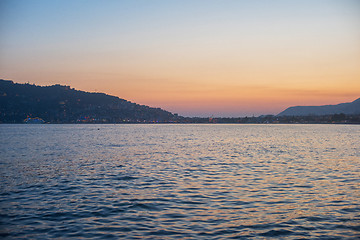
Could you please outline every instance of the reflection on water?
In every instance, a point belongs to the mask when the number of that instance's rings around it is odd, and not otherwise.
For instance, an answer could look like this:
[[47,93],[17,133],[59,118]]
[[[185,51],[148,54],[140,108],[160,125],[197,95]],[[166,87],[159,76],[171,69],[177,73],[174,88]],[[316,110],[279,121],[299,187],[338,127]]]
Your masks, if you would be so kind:
[[80,238],[171,239],[176,238],[199,239],[216,239],[281,237],[287,239],[355,239],[360,233],[360,209],[359,194],[360,126],[334,125],[35,125],[0,125],[0,180],[0,231],[1,237],[14,238]]

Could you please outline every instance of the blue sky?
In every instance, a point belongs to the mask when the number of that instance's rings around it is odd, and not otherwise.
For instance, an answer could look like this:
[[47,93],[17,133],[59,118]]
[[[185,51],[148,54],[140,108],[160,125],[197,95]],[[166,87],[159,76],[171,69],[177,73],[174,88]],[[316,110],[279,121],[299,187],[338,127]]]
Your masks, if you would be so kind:
[[276,113],[291,105],[329,104],[350,101],[359,96],[360,88],[360,1],[349,0],[337,1],[287,1],[283,0],[265,1],[219,1],[200,0],[184,1],[136,1],[64,0],[60,1],[28,0],[3,0],[0,4],[0,78],[11,79],[17,82],[29,82],[41,85],[64,84],[87,91],[99,91],[118,96],[139,103],[162,108],[185,115],[218,116],[240,116]]

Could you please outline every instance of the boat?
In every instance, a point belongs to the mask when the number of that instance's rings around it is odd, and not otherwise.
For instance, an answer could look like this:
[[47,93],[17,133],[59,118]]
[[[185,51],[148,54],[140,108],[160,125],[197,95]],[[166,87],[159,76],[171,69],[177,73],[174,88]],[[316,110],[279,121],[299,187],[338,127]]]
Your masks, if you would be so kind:
[[24,121],[24,123],[29,124],[42,124],[46,122],[42,119],[37,117],[33,118],[28,117],[28,119],[27,117]]

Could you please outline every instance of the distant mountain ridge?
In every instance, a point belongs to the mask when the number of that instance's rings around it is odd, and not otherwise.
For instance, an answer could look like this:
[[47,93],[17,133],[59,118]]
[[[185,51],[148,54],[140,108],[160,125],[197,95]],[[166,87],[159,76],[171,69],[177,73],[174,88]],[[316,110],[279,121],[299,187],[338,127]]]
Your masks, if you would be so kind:
[[296,106],[290,107],[278,114],[277,116],[299,116],[318,115],[322,115],[339,114],[343,113],[344,114],[360,114],[360,98],[359,98],[354,101],[349,103],[342,103],[335,105],[312,106]]
[[173,122],[180,118],[176,115],[164,110],[134,103],[120,98],[102,93],[93,93],[76,90],[67,86],[60,85],[46,86],[40,86],[29,84],[19,84],[9,80],[0,80],[0,123],[20,123],[29,118],[42,118],[45,122],[56,123],[125,123],[130,122],[134,123],[155,122]]

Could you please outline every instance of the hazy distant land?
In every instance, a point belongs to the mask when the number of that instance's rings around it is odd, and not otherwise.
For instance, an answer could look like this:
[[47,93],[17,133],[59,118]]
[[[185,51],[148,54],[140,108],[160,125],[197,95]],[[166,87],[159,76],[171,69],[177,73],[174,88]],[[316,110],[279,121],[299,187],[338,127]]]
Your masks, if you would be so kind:
[[280,113],[276,116],[272,115],[253,117],[225,118],[226,117],[214,118],[185,117],[174,114],[159,108],[154,108],[147,106],[137,104],[114,96],[107,95],[103,93],[92,93],[76,90],[68,86],[59,85],[47,86],[38,86],[30,84],[20,84],[7,80],[0,80],[0,123],[22,123],[27,119],[41,119],[47,123],[360,123],[360,98],[350,103],[344,103],[336,105],[316,106],[302,106],[290,107]]
[[360,114],[360,98],[358,98],[358,99],[352,102],[348,103],[343,103],[335,105],[313,106],[300,106],[290,107],[277,115],[279,116],[299,116],[320,115],[325,115],[338,114],[340,113],[353,115],[356,114]]

